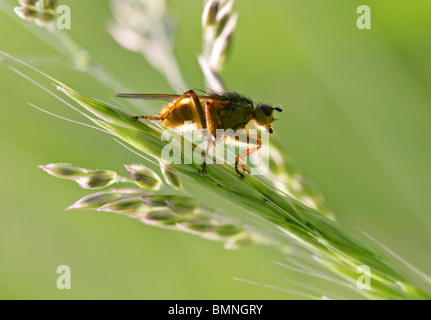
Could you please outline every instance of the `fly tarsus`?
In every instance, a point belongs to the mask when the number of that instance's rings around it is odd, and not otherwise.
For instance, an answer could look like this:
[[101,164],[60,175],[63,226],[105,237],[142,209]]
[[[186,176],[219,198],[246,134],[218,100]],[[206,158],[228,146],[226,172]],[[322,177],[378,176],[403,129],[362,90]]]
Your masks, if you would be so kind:
[[206,162],[205,161],[202,165],[201,174],[201,176],[207,176],[206,166]]
[[[235,171],[239,174],[241,179],[244,179],[244,174],[240,172],[238,168],[239,161],[240,159],[238,155],[235,162]],[[244,170],[243,163],[241,163],[241,166],[244,171],[244,172],[248,173],[248,171],[246,170]]]

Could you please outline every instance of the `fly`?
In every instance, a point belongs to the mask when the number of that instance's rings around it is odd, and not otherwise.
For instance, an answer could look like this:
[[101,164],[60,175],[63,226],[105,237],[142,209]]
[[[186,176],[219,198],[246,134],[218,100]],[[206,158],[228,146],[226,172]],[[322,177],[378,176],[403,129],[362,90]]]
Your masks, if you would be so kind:
[[[213,91],[209,91],[206,95],[197,95],[192,89],[180,95],[168,94],[117,94],[117,97],[136,99],[159,100],[165,100],[171,102],[161,110],[158,116],[135,116],[134,120],[142,119],[159,120],[163,126],[174,129],[181,129],[186,121],[191,123],[196,130],[202,129],[207,130],[210,134],[208,140],[209,141],[208,148],[216,134],[216,130],[221,129],[226,130],[231,129],[235,132],[239,130],[244,130],[248,139],[248,129],[253,126],[267,131],[272,134],[274,129],[272,125],[274,111],[282,112],[281,107],[273,107],[265,103],[256,104],[246,97],[237,93],[230,92],[226,93]],[[235,168],[236,172],[242,177],[245,177],[238,169],[239,162],[244,173],[250,173],[245,169],[243,159],[247,156],[261,148],[261,136],[257,134],[256,143],[251,143],[247,139],[247,149],[236,157]],[[204,159],[201,173],[206,176],[206,163]]]

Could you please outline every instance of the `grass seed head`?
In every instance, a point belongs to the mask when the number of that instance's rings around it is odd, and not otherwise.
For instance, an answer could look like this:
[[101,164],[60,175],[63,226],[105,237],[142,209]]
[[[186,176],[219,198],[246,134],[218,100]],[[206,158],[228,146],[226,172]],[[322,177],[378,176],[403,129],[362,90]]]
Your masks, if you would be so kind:
[[39,0],[19,0],[20,5],[24,7],[34,7]]
[[125,214],[135,214],[144,213],[148,212],[151,208],[143,203],[140,197],[128,197],[109,203],[108,203],[98,209],[98,211],[111,212]]
[[123,197],[123,195],[119,193],[112,191],[104,191],[88,195],[82,198],[69,207],[68,210],[89,209],[95,209],[117,200]]
[[56,13],[55,10],[57,4],[57,0],[18,0],[21,6],[14,8],[15,13],[24,20],[33,21],[38,25],[44,27],[49,25],[53,22]]
[[182,185],[179,177],[177,173],[172,167],[168,166],[161,162],[160,163],[160,169],[163,177],[167,184],[173,188],[177,190],[181,190],[182,189]]
[[162,185],[162,181],[158,175],[153,171],[145,166],[139,165],[125,165],[125,166],[129,173],[132,179],[140,186],[145,189],[156,191],[160,189]]
[[66,179],[70,179],[73,180],[89,172],[87,169],[81,168],[72,164],[62,163],[51,163],[53,164],[42,165],[38,167],[42,169],[49,174],[54,176],[58,178]]
[[98,189],[106,187],[112,184],[117,182],[118,176],[116,172],[108,170],[102,170],[100,171],[90,172],[80,176],[74,180],[79,184],[79,186],[85,189]]
[[25,20],[32,21],[37,18],[38,14],[39,13],[35,10],[28,7],[15,7],[14,10],[17,15],[21,18]]

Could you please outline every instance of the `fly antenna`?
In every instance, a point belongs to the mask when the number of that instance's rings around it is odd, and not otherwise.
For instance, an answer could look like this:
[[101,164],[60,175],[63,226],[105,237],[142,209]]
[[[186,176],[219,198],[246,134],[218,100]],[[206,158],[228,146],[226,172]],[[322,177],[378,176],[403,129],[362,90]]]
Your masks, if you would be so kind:
[[284,111],[280,108],[283,106],[279,105],[279,106],[275,108],[273,109],[279,112],[281,112]]

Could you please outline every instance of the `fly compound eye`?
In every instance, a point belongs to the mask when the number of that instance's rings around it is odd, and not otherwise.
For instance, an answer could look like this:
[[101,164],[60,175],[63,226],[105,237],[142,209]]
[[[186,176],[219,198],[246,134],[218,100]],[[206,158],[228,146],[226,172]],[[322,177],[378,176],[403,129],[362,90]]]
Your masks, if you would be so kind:
[[264,104],[260,104],[256,107],[258,108],[263,112],[266,117],[270,117],[272,115],[273,111],[273,107],[269,106],[271,105]]

